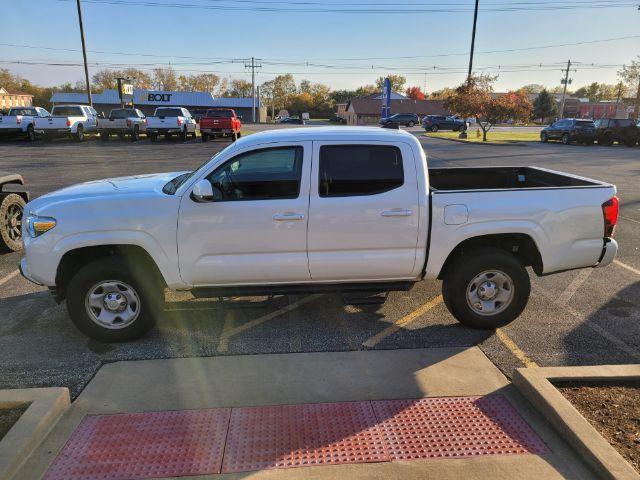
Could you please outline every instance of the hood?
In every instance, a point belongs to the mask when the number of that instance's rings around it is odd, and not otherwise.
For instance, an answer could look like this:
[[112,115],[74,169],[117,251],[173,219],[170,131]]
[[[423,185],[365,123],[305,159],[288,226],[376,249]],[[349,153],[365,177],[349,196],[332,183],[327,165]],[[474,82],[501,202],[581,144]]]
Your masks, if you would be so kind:
[[135,194],[157,192],[161,192],[164,185],[172,179],[186,172],[172,172],[170,173],[146,174],[92,181],[73,185],[50,193],[37,198],[29,203],[29,209],[35,213],[40,208],[56,203],[78,200],[84,200],[120,194]]

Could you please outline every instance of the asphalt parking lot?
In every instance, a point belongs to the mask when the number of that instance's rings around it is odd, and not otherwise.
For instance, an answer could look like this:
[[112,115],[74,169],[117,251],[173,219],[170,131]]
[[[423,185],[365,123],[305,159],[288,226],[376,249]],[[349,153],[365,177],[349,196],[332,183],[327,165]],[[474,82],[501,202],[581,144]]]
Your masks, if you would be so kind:
[[[344,306],[337,296],[327,295],[275,297],[271,302],[241,307],[213,300],[196,300],[187,295],[169,295],[164,315],[150,335],[138,341],[124,344],[100,344],[81,335],[69,321],[65,306],[56,304],[45,289],[29,283],[16,273],[19,253],[0,255],[0,388],[68,386],[75,397],[103,363],[121,360],[243,354],[466,346],[477,345],[508,376],[520,366],[539,366],[640,363],[640,148],[535,144],[504,146],[467,145],[438,139],[427,139],[416,129],[433,166],[538,165],[616,183],[622,206],[616,237],[621,245],[617,262],[607,268],[573,271],[534,280],[529,306],[517,321],[494,334],[461,327],[440,302],[440,282],[421,282],[411,292],[393,293],[383,306]],[[107,177],[195,168],[228,142],[141,142],[91,140],[81,144],[65,141],[27,143],[18,141],[0,143],[0,170],[21,173],[25,178],[34,197],[74,183]]]

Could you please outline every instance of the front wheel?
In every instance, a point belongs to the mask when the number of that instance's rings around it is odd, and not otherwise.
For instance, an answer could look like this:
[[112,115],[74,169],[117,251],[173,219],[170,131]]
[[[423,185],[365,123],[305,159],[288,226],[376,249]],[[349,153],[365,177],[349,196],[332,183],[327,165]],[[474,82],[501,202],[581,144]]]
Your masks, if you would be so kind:
[[94,339],[103,342],[118,342],[134,340],[149,331],[154,325],[153,315],[160,294],[150,286],[144,286],[132,274],[126,264],[112,257],[105,257],[93,261],[82,267],[72,279],[67,289],[67,308],[72,321],[81,332]]
[[570,143],[570,139],[569,134],[566,133],[562,135],[561,140],[563,144],[567,145]]
[[8,194],[0,201],[0,243],[5,250],[18,251],[22,249],[22,222],[25,203],[24,199],[20,196],[16,194]]
[[36,136],[33,124],[30,124],[27,128],[27,137],[26,137],[29,142],[32,142],[36,140]]
[[494,329],[507,325],[518,317],[527,304],[530,292],[530,280],[526,269],[518,259],[504,250],[492,248],[482,248],[466,253],[451,265],[444,277],[442,290],[446,307],[459,322],[466,326],[482,329]]
[[437,125],[433,125],[433,127],[432,125],[430,129],[432,133],[433,131],[434,133],[438,131],[438,127]]
[[410,127],[412,127],[416,124],[412,121],[409,121],[407,126]]
[[546,132],[542,132],[541,135],[541,142],[546,143],[548,142],[549,138],[548,139],[548,134]]

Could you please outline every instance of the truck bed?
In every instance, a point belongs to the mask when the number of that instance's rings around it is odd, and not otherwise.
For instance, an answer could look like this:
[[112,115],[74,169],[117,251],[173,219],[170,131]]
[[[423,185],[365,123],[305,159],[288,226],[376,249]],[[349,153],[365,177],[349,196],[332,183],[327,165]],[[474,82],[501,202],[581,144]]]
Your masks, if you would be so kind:
[[603,186],[604,184],[596,181],[551,170],[534,167],[464,167],[460,168],[455,167],[451,168],[429,168],[430,187],[436,191],[500,190],[509,189],[549,188]]

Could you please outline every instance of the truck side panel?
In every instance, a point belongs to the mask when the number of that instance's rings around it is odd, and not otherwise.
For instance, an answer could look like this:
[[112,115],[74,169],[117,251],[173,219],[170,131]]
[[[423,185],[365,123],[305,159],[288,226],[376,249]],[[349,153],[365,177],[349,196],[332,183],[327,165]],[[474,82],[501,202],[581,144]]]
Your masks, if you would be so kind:
[[601,205],[615,195],[615,187],[609,186],[594,187],[462,192],[434,192],[432,198],[432,223],[430,249],[425,278],[434,278],[438,276],[443,265],[450,253],[464,240],[485,235],[515,233],[529,235],[537,247],[542,259],[542,273],[549,273],[575,268],[593,266],[598,263],[603,250],[604,225]]

